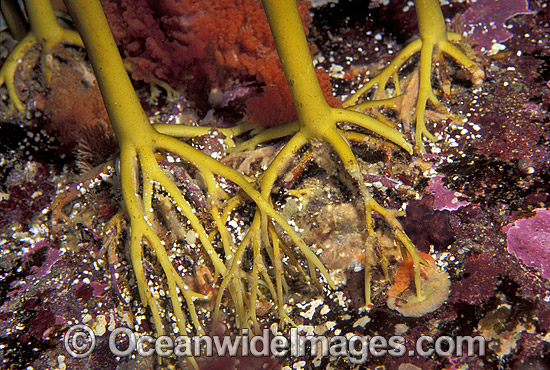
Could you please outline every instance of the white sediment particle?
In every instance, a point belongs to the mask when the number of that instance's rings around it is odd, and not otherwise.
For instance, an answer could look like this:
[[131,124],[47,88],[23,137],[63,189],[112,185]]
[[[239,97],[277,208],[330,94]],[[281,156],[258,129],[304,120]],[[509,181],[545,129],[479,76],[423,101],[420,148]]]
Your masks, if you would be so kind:
[[369,316],[365,316],[361,318],[360,318],[353,323],[353,327],[362,326],[360,327],[365,327],[366,324],[371,321],[371,318]]
[[[316,299],[316,300],[310,302],[309,305],[311,306],[307,311],[299,313],[301,314],[299,315],[307,319],[312,319],[315,312],[316,308],[322,304],[324,302],[320,299]],[[303,308],[307,307],[307,305],[306,304]]]
[[345,298],[343,292],[338,291],[334,293],[336,294],[338,300],[338,304],[343,307],[345,307],[346,303],[345,302]]

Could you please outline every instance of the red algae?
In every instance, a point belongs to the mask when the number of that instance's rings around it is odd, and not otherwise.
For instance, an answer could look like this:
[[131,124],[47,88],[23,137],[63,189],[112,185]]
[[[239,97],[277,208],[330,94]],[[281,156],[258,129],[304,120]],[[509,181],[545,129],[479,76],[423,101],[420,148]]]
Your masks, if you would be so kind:
[[504,227],[504,230],[507,234],[507,239],[508,251],[522,260],[527,266],[532,267],[539,271],[544,278],[550,279],[550,210],[546,209],[536,209],[533,217],[518,220]]

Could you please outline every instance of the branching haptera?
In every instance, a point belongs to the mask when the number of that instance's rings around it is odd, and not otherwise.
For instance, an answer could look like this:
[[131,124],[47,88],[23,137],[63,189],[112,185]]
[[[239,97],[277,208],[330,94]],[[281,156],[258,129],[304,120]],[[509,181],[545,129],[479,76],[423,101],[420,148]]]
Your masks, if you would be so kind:
[[[364,205],[366,227],[372,240],[376,236],[372,214],[376,212],[384,217],[403,249],[407,251],[413,262],[417,296],[422,297],[419,264],[426,262],[421,258],[396,217],[396,212],[383,208],[371,195],[363,179],[361,169],[347,139],[361,140],[365,134],[352,130],[347,131],[339,128],[338,123],[343,122],[350,123],[371,131],[396,144],[412,154],[413,148],[400,132],[369,116],[350,109],[330,108],[324,97],[315,72],[295,0],[264,0],[263,3],[274,38],[276,46],[298,115],[298,120],[279,127],[268,129],[250,140],[240,145],[241,149],[249,149],[263,141],[286,136],[292,136],[258,179],[259,187],[264,197],[269,198],[275,182],[303,146],[316,141],[328,142],[340,158],[347,173],[351,176]],[[254,257],[260,259],[260,245],[256,240],[260,235],[264,247],[274,259],[274,265],[277,270],[278,240],[262,209],[258,209],[249,233],[253,235],[248,242],[252,245]],[[371,269],[376,263],[371,256],[367,247],[365,247],[365,294],[366,306],[371,303],[370,281]],[[277,302],[280,315],[284,315],[280,296],[282,280],[280,271],[276,271]],[[231,272],[221,285],[228,284],[227,280],[232,278]],[[250,319],[256,319],[253,311]]]
[[[14,77],[17,68],[30,49],[37,44],[41,44],[41,59],[42,69],[47,82],[50,82],[52,73],[48,61],[53,49],[60,44],[68,44],[83,47],[82,40],[77,32],[63,28],[59,25],[52,6],[49,1],[39,0],[26,0],[25,3],[30,25],[30,31],[19,41],[6,60],[0,70],[0,85],[5,83],[12,103],[20,112],[24,111],[23,105],[17,94],[14,84]],[[8,9],[17,10],[17,4],[10,7],[1,6],[4,13]],[[21,21],[9,26],[21,28]],[[12,0],[6,0],[9,4]],[[6,17],[11,19],[14,17]]]
[[[361,200],[365,228],[369,236],[364,251],[365,305],[371,304],[371,272],[379,263],[387,276],[387,267],[383,256],[377,261],[371,248],[389,233],[405,259],[410,260],[414,273],[415,292],[418,300],[424,299],[419,265],[427,265],[405,232],[397,217],[399,212],[385,208],[373,198],[364,181],[363,172],[350,143],[372,140],[367,131],[409,153],[424,152],[423,138],[434,139],[426,127],[425,114],[427,102],[439,105],[431,84],[433,59],[444,53],[454,58],[470,72],[474,83],[480,83],[484,72],[452,42],[461,40],[458,34],[447,32],[438,0],[419,0],[415,1],[421,37],[405,47],[381,73],[367,82],[344,103],[344,108],[332,108],[325,99],[317,78],[295,0],[262,0],[298,117],[296,121],[258,132],[246,124],[224,129],[170,124],[151,124],[144,112],[133,88],[98,0],[64,0],[81,36],[58,25],[49,0],[26,0],[31,29],[15,48],[0,71],[1,83],[6,83],[12,103],[20,110],[24,108],[15,91],[13,81],[18,62],[35,43],[42,43],[42,61],[46,79],[50,74],[45,59],[55,45],[63,42],[86,47],[120,148],[119,174],[124,205],[130,224],[129,254],[142,304],[150,309],[155,329],[159,335],[165,333],[165,324],[171,317],[181,334],[205,334],[204,319],[198,313],[198,306],[215,303],[213,322],[219,320],[226,291],[234,305],[237,328],[259,328],[257,306],[263,295],[271,295],[282,323],[294,323],[284,308],[284,296],[288,287],[283,262],[285,258],[310,282],[319,283],[318,272],[330,288],[336,288],[330,274],[316,254],[273,206],[272,193],[283,174],[304,147],[320,142],[329,144],[338,157],[336,161],[349,181],[352,192]],[[416,123],[415,145],[411,145],[403,133],[359,111],[372,102],[363,102],[365,94],[372,89],[384,90],[391,79],[399,87],[398,73],[407,60],[420,51],[420,73],[414,118]],[[232,152],[246,152],[269,140],[290,137],[259,177],[254,180],[189,145],[184,139],[219,134]],[[250,222],[239,236],[229,225],[243,205],[252,211]],[[379,214],[388,226],[384,231],[376,230],[373,214]],[[235,145],[233,138],[247,132],[251,139]],[[212,276],[211,289],[201,289],[205,275]],[[164,302],[168,302],[173,312],[166,312]],[[305,260],[308,266],[303,269],[299,260]],[[178,260],[188,257],[188,265]],[[196,367],[196,361],[190,357],[189,362]],[[160,284],[152,283],[159,276]]]
[[[97,1],[66,0],[66,4],[81,34],[95,72],[103,98],[120,146],[120,179],[125,208],[130,219],[131,234],[130,254],[143,306],[150,307],[157,332],[163,333],[162,310],[157,292],[148,284],[144,264],[145,254],[152,254],[162,269],[170,301],[180,332],[187,333],[187,315],[196,333],[203,334],[204,330],[196,311],[195,302],[212,298],[194,291],[171,262],[168,246],[158,233],[158,224],[162,222],[155,208],[155,201],[160,197],[168,198],[178,215],[193,233],[205,259],[204,263],[212,267],[214,276],[232,276],[227,266],[242,257],[242,247],[232,239],[225,224],[230,213],[236,204],[220,184],[222,178],[236,184],[243,192],[237,197],[244,200],[250,199],[264,216],[281,227],[306,256],[312,267],[318,269],[330,283],[330,276],[315,254],[309,249],[294,230],[274,209],[263,194],[255,189],[252,180],[178,139],[209,134],[210,128],[159,124],[154,126],[150,124],[141,107],[124,67],[100,5]],[[214,230],[205,230],[208,224],[197,216],[200,210],[192,199],[184,195],[182,190],[159,163],[159,159],[168,155],[174,156],[195,172],[196,177],[202,178],[207,211],[215,225]],[[242,327],[247,325],[243,304],[246,293],[242,284],[232,284],[229,289],[236,306],[236,316]],[[258,240],[252,231],[244,241]],[[227,128],[223,134],[230,136],[236,133]],[[188,315],[184,313],[180,298],[183,298]],[[252,274],[257,273],[259,268],[255,263]],[[212,240],[220,240],[221,247],[215,244]]]
[[447,32],[444,18],[438,0],[415,0],[415,7],[417,14],[420,37],[413,41],[400,51],[394,59],[377,75],[366,82],[344,102],[344,106],[353,109],[361,109],[373,103],[369,101],[358,103],[370,89],[385,90],[389,80],[393,79],[398,95],[400,90],[399,86],[398,73],[403,66],[411,57],[420,51],[420,77],[414,114],[415,125],[415,151],[425,154],[424,137],[435,142],[435,138],[426,127],[425,118],[425,112],[428,101],[436,107],[442,107],[432,89],[432,65],[434,60],[439,60],[443,53],[453,58],[470,72],[472,82],[477,85],[482,83],[484,76],[483,70],[457,46],[452,43],[461,41],[461,35],[453,32]]

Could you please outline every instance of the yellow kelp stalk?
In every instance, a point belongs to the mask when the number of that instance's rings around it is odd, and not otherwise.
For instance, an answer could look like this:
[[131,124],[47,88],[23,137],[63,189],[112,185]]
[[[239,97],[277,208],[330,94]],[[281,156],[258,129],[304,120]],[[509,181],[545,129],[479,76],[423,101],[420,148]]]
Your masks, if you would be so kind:
[[415,139],[415,152],[425,153],[425,147],[423,141],[424,136],[433,142],[437,139],[427,130],[424,117],[428,100],[436,107],[441,106],[432,89],[432,66],[433,60],[439,59],[442,52],[454,59],[471,73],[472,82],[477,85],[481,84],[484,77],[484,71],[458,47],[451,43],[461,41],[461,34],[447,31],[441,8],[438,0],[415,0],[415,6],[418,20],[420,37],[412,42],[399,52],[393,60],[376,76],[368,81],[343,103],[345,107],[358,108],[357,103],[364,94],[374,87],[384,90],[390,78],[394,79],[394,85],[399,86],[397,74],[404,64],[415,54],[420,52],[420,79],[414,115],[416,128]]
[[[186,319],[180,298],[184,300],[193,326],[199,335],[204,334],[195,306],[195,301],[212,298],[191,290],[171,263],[164,242],[154,230],[155,218],[153,204],[156,186],[170,198],[175,208],[196,234],[204,254],[213,268],[215,276],[226,276],[227,267],[211,241],[203,223],[198,219],[192,204],[182,195],[181,191],[163,171],[156,157],[172,153],[194,167],[203,179],[207,195],[207,205],[222,240],[225,259],[232,262],[236,260],[239,246],[234,246],[222,219],[226,205],[231,210],[235,202],[226,202],[228,195],[219,185],[215,176],[220,176],[236,184],[257,205],[259,210],[282,228],[321,273],[330,280],[325,268],[288,223],[277,213],[266,199],[254,187],[250,179],[181,141],[175,137],[191,137],[207,134],[210,128],[172,125],[151,125],[142,109],[123,64],[105,17],[98,1],[67,0],[66,4],[81,34],[95,72],[104,101],[120,147],[120,179],[124,204],[129,217],[131,230],[130,251],[132,265],[135,273],[142,304],[150,307],[156,331],[160,334],[164,332],[159,300],[152,293],[147,284],[143,263],[144,249],[154,254],[163,271],[170,301],[180,333],[187,333]],[[242,302],[247,292],[237,283],[229,288],[234,302]],[[237,309],[237,318],[244,316],[244,308],[241,304]]]
[[[366,135],[353,131],[345,131],[337,127],[338,122],[351,123],[371,131],[393,142],[412,154],[413,150],[403,134],[379,121],[364,114],[348,109],[331,108],[324,98],[315,72],[295,0],[264,0],[263,3],[287,81],[298,115],[298,122],[291,122],[280,127],[267,129],[261,134],[261,139],[254,138],[240,147],[249,148],[264,141],[289,135],[293,135],[258,180],[260,189],[265,198],[270,197],[275,181],[303,146],[314,141],[321,141],[329,143],[342,161],[345,168],[355,183],[364,203],[366,224],[372,240],[376,237],[372,213],[377,212],[384,217],[392,230],[394,236],[408,252],[413,261],[416,291],[417,295],[422,297],[419,264],[425,262],[419,255],[416,249],[403,230],[396,217],[396,212],[384,208],[373,199],[364,182],[362,172],[348,141],[348,137],[359,141]],[[273,226],[268,224],[262,210],[258,210],[251,229],[257,234],[262,236],[263,245],[269,252],[274,241],[272,235]],[[375,263],[365,247],[365,293],[366,305],[370,305],[370,278],[371,270]],[[254,258],[258,257],[260,246],[253,243]]]
[[[47,61],[54,47],[61,43],[83,47],[82,41],[77,33],[71,30],[62,28],[58,23],[51,4],[49,1],[41,0],[25,0],[25,6],[30,24],[30,30],[17,44],[10,54],[0,70],[0,85],[6,83],[11,104],[15,106],[20,112],[24,112],[24,107],[15,90],[14,83],[14,76],[17,68],[29,50],[38,43],[42,46],[41,59],[42,69],[47,82],[50,82],[52,73]],[[15,22],[14,27],[21,22]],[[5,10],[12,10],[9,6]],[[9,20],[8,25],[13,22]],[[2,5],[3,12],[5,5]]]

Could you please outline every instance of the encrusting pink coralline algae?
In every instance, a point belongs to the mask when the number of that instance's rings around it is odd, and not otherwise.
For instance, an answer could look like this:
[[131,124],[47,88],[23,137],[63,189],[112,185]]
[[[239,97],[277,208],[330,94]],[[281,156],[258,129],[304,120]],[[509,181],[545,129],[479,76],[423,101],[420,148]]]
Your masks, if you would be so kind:
[[507,237],[508,251],[522,260],[527,266],[532,267],[539,271],[544,278],[550,279],[550,209],[535,209],[536,214],[532,217],[518,220],[504,227]]

